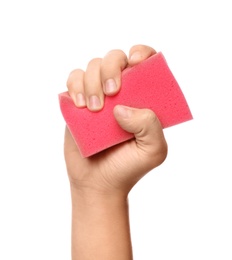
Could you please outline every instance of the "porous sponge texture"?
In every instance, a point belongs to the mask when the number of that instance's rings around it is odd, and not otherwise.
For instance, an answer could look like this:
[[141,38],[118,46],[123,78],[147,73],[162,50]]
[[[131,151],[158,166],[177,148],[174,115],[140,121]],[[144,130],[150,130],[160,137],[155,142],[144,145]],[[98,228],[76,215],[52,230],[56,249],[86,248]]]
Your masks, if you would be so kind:
[[113,112],[114,107],[118,104],[136,108],[147,108],[153,110],[159,119],[163,128],[165,128],[179,124],[192,119],[193,118],[189,107],[184,95],[179,85],[169,67],[162,52],[159,52],[134,67],[125,69],[122,73],[121,91],[116,96],[106,96],[104,107],[100,112],[92,112],[85,108],[77,108],[67,92],[59,93],[59,102],[61,111],[64,119],[78,147],[82,157],[88,157],[93,155],[110,147],[130,139],[134,137],[133,134],[127,132],[120,127],[114,117]]

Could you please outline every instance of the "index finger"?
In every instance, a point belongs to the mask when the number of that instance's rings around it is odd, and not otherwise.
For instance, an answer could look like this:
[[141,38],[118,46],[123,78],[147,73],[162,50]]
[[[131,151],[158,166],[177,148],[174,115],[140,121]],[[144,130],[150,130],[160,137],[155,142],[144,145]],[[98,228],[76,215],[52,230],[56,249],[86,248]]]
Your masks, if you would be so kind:
[[104,93],[109,96],[115,95],[120,90],[121,82],[121,72],[126,68],[128,63],[126,54],[121,50],[113,50],[109,52],[108,52],[104,58],[103,59],[101,65],[101,76],[103,88]]

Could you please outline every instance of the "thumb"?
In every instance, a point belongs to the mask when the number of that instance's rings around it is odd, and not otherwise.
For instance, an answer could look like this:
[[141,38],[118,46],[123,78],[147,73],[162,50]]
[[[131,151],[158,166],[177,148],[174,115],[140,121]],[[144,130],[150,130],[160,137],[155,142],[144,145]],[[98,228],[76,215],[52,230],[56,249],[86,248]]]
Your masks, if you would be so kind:
[[167,144],[164,136],[162,127],[160,122],[158,118],[152,110],[148,109],[138,109],[125,106],[117,105],[114,109],[114,115],[119,125],[126,131],[134,134],[136,143],[136,147],[138,151],[140,156],[144,156],[148,158],[148,160],[152,160],[155,165],[153,166],[157,166],[162,163],[165,159],[167,155]]

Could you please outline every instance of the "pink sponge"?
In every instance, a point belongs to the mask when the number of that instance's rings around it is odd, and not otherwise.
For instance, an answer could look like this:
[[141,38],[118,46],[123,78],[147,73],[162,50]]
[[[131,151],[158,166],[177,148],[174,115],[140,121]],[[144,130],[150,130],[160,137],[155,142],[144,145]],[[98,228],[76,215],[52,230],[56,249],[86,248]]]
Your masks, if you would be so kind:
[[148,108],[154,111],[161,123],[163,128],[169,127],[192,119],[192,115],[185,98],[178,84],[168,66],[162,53],[159,52],[134,67],[125,69],[122,73],[122,82],[120,92],[115,96],[110,97],[106,95],[104,108],[98,112],[92,112],[85,108],[77,108],[67,92],[61,93],[59,95],[60,108],[67,125],[83,157],[88,157],[112,146],[133,138],[133,135],[121,129],[113,115],[113,108],[118,104],[138,108]]

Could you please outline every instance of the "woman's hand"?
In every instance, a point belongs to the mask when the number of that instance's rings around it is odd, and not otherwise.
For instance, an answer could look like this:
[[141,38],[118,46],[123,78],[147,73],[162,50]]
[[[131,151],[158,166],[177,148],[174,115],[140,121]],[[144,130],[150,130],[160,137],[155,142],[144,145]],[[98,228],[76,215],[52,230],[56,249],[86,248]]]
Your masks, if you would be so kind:
[[[118,124],[125,130],[134,134],[135,138],[105,150],[88,158],[82,158],[76,145],[67,127],[65,133],[64,153],[71,186],[72,208],[72,260],[89,259],[133,260],[133,255],[131,243],[127,196],[132,187],[149,171],[159,165],[165,160],[167,153],[167,146],[159,120],[151,110],[133,108],[117,105],[113,112]],[[129,57],[121,50],[112,50],[102,59],[98,58],[90,61],[85,71],[78,69],[73,71],[68,78],[67,84],[69,93],[79,110],[85,107],[92,111],[100,111],[104,105],[104,95],[112,96],[120,91],[122,70],[129,66],[133,66],[155,54],[154,48],[142,45],[137,45],[130,48]]]
[[[167,146],[160,122],[152,110],[144,109],[138,109],[117,105],[114,109],[114,115],[117,121],[122,128],[127,131],[134,134],[135,138],[115,146],[99,153],[88,158],[82,158],[76,145],[67,127],[65,133],[65,143],[64,148],[66,164],[71,186],[80,192],[86,192],[96,194],[107,194],[120,193],[126,196],[133,186],[148,172],[159,165],[165,160],[167,153]],[[126,67],[135,65],[148,58],[157,52],[153,48],[143,45],[135,45],[130,50],[128,58],[122,50],[113,50],[107,53],[104,58],[97,58],[90,61],[85,71],[78,69],[71,72],[67,81],[67,85],[69,93],[77,107],[81,108],[86,107],[92,111],[100,111],[104,105],[104,95],[112,96],[116,94],[120,91],[121,81],[121,73]]]

